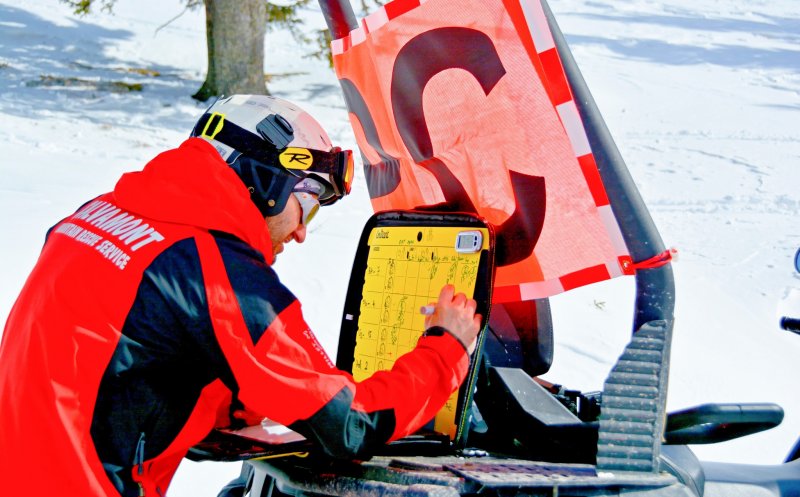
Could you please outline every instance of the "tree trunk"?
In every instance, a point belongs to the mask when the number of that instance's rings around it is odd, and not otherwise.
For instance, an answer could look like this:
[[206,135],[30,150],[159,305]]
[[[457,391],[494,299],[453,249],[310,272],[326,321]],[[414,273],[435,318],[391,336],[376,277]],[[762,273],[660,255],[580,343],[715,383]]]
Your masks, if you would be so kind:
[[268,20],[266,6],[264,0],[205,0],[208,59],[208,71],[204,84],[193,97],[199,100],[204,101],[214,96],[240,93],[255,94],[267,94],[264,73],[264,39]]

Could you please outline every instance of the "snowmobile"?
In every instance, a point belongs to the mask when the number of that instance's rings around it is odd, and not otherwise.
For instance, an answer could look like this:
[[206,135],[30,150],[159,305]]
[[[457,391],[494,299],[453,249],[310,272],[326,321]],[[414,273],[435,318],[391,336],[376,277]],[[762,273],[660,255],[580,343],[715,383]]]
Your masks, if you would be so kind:
[[[427,427],[415,435],[390,444],[368,461],[333,461],[323,456],[295,432],[278,430],[267,437],[252,436],[252,428],[217,431],[190,451],[190,460],[247,461],[236,487],[250,497],[361,495],[400,496],[580,496],[693,497],[744,496],[783,497],[800,496],[800,439],[781,465],[738,464],[700,461],[688,445],[719,443],[773,428],[783,421],[783,409],[773,403],[707,404],[666,414],[660,437],[642,429],[642,417],[652,420],[661,415],[665,400],[661,391],[644,392],[648,385],[658,385],[669,353],[664,350],[666,328],[648,322],[637,330],[607,379],[602,392],[579,392],[538,378],[549,370],[553,357],[553,322],[547,299],[494,306],[482,336],[479,359],[473,362],[473,373],[461,392],[459,410],[467,429],[454,440]],[[436,214],[406,211],[377,213],[367,224],[365,234],[377,226],[420,225],[439,227],[457,225],[472,232],[481,226],[478,220],[462,214]],[[344,316],[337,367],[352,370],[355,331]],[[364,281],[366,241],[362,238],[345,308],[363,296],[358,291]],[[476,290],[475,298],[485,307],[487,295]],[[471,400],[464,392],[475,392]]]
[[[190,451],[191,460],[247,460],[242,489],[250,497],[345,495],[416,496],[635,496],[639,497],[800,496],[800,440],[782,464],[761,466],[700,461],[688,445],[722,442],[773,428],[782,422],[784,412],[777,404],[707,404],[667,414],[666,396],[673,325],[674,285],[670,257],[560,31],[545,0],[481,1],[479,16],[490,18],[497,3],[498,19],[513,26],[530,55],[532,73],[543,81],[544,92],[553,103],[555,126],[576,153],[588,195],[621,243],[608,243],[620,272],[635,277],[636,293],[631,339],[598,392],[580,392],[539,379],[553,364],[553,326],[547,291],[561,291],[615,276],[613,264],[597,264],[548,280],[544,261],[547,241],[539,236],[552,225],[552,200],[544,194],[560,177],[543,173],[540,182],[518,171],[508,171],[511,186],[504,192],[515,200],[516,210],[503,222],[489,222],[479,204],[481,197],[464,186],[473,183],[485,189],[486,182],[465,180],[467,173],[435,154],[430,123],[425,120],[432,104],[422,101],[422,87],[445,70],[452,67],[475,76],[486,96],[512,71],[495,40],[462,26],[441,25],[447,8],[464,15],[464,2],[394,0],[359,25],[347,0],[319,0],[334,41],[334,60],[365,164],[365,173],[376,213],[367,223],[356,256],[343,315],[337,366],[356,375],[369,359],[359,347],[359,320],[375,303],[366,298],[376,254],[388,252],[373,233],[418,233],[419,247],[412,236],[396,257],[411,260],[411,249],[431,250],[424,242],[429,233],[457,232],[446,258],[431,252],[431,260],[464,261],[476,269],[469,274],[472,293],[487,320],[467,379],[450,406],[445,430],[434,423],[413,436],[391,443],[367,461],[330,461],[295,434],[273,429],[266,438],[245,430],[218,430]],[[381,67],[362,69],[362,60],[348,61],[348,51],[374,49],[369,58],[398,40],[400,45],[389,84],[361,83],[382,74]],[[521,265],[536,255],[541,248],[539,280],[508,284],[508,273],[522,274]],[[380,128],[387,126],[384,115],[393,115],[409,158],[403,159]],[[420,201],[420,194],[405,186],[428,180],[441,189],[436,202]],[[491,144],[501,123],[489,120],[475,139]],[[367,86],[387,89],[387,107],[378,112]],[[474,169],[484,163],[480,160],[462,159]],[[384,27],[405,21],[395,32]],[[536,126],[546,126],[546,117],[537,117]],[[418,27],[431,19],[433,28]]]

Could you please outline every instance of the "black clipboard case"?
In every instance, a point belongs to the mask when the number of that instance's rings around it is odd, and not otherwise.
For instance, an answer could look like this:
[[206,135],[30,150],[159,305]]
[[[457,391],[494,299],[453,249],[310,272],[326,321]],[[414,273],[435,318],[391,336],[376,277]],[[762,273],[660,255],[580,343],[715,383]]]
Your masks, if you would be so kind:
[[[454,227],[458,233],[481,232],[486,239],[476,254],[479,258],[472,297],[477,301],[477,312],[483,316],[477,347],[471,357],[468,375],[458,392],[453,423],[448,435],[431,424],[425,426],[413,439],[438,439],[453,448],[463,448],[466,443],[473,395],[478,369],[478,361],[482,348],[491,305],[491,293],[494,274],[494,235],[490,225],[475,215],[464,213],[449,213],[418,211],[387,211],[373,215],[366,223],[358,245],[345,302],[341,325],[336,366],[340,369],[353,374],[359,340],[359,331],[365,309],[363,301],[373,248],[370,244],[370,238],[375,230],[389,231],[396,228],[418,228],[420,238],[430,230],[447,228],[449,234]],[[452,253],[457,254],[454,237]],[[424,330],[421,325],[417,333],[422,334]],[[417,307],[413,312],[419,312]]]

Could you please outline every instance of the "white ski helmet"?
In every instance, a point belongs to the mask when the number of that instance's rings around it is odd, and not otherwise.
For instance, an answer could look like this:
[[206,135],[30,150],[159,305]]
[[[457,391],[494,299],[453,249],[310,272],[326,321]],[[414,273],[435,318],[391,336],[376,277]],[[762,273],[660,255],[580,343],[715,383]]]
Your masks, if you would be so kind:
[[305,178],[314,179],[323,186],[318,198],[321,205],[332,204],[349,193],[353,177],[353,160],[352,151],[333,146],[326,132],[314,118],[295,104],[276,97],[260,95],[234,95],[218,99],[197,122],[191,134],[209,141],[217,150],[225,161],[234,169],[250,191],[252,199],[264,216],[272,216],[282,212],[295,185]]

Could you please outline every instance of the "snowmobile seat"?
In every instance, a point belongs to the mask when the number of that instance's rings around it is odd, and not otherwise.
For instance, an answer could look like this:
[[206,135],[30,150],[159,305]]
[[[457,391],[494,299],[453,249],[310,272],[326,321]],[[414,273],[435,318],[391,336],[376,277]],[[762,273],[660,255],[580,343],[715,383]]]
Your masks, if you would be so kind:
[[485,346],[485,356],[492,366],[520,368],[534,378],[548,372],[553,362],[553,328],[549,300],[544,299],[493,304],[489,322],[489,330]]

